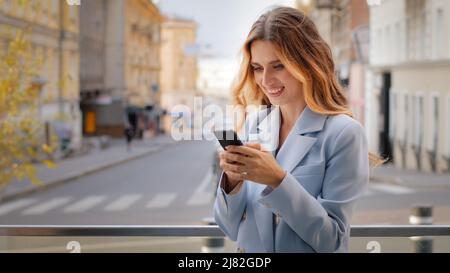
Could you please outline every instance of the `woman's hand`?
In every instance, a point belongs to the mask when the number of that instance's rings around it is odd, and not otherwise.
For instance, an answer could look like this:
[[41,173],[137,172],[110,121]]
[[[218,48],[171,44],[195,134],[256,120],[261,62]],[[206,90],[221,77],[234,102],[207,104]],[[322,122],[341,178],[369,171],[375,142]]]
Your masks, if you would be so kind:
[[227,146],[227,150],[220,153],[220,159],[221,165],[220,165],[229,178],[235,181],[249,180],[276,188],[282,181],[285,175],[285,171],[284,171],[270,152],[262,150],[260,144],[256,143],[251,143],[244,146]]

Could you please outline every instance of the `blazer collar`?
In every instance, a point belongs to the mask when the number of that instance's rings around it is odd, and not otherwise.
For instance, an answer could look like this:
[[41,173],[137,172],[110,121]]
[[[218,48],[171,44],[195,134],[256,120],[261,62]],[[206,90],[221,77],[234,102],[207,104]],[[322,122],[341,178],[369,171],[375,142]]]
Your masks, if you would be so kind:
[[307,105],[300,115],[296,122],[295,126],[297,131],[299,135],[310,133],[321,131],[323,129],[327,116],[313,112]]
[[[259,112],[258,117],[258,121],[261,120],[258,124],[257,129],[257,133],[261,136],[270,136],[272,140],[268,141],[264,141],[264,143],[276,144],[275,149],[276,149],[278,145],[280,124],[281,122],[281,114],[279,106],[272,106],[272,107]],[[297,119],[295,125],[295,129],[297,133],[301,135],[309,133],[321,131],[325,123],[327,116],[313,112],[307,105],[305,108]]]

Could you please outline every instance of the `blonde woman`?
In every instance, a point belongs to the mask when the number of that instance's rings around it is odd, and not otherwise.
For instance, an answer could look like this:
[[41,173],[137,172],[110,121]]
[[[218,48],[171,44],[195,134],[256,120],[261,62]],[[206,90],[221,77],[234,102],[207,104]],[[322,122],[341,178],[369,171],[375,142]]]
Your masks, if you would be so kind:
[[[378,157],[369,155],[364,131],[360,124],[353,118],[336,77],[330,48],[320,36],[313,22],[300,11],[286,7],[277,7],[263,14],[253,25],[243,47],[243,58],[238,82],[233,93],[235,104],[243,108],[251,104],[269,106],[268,111],[260,111],[254,118],[246,117],[245,146],[229,146],[220,153],[220,165],[224,172],[221,176],[214,208],[215,221],[231,240],[237,241],[237,252],[347,252],[353,206],[366,188],[369,176],[369,157],[375,162]],[[272,149],[250,139],[250,135],[270,136]],[[274,126],[267,126],[270,120]]]

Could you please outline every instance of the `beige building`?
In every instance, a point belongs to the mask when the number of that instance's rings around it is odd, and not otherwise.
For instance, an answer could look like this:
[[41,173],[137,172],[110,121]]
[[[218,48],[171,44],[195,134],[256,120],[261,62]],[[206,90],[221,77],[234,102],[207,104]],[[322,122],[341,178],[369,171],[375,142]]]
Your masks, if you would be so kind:
[[[194,97],[197,93],[197,57],[198,51],[196,47],[196,37],[197,25],[194,21],[171,17],[166,17],[162,25],[161,32],[161,66],[162,68],[160,77],[161,81],[161,106],[170,113],[172,108],[176,105],[183,104],[193,109]],[[170,116],[166,116],[163,126],[166,132],[170,132],[171,120]]]
[[373,104],[370,118],[372,126],[370,137],[370,141],[373,145],[381,147],[389,145],[392,150],[392,159],[397,167],[406,169],[441,172],[448,171],[450,166],[450,18],[450,1],[444,0],[385,0],[371,7],[371,63],[373,74],[369,89]]
[[107,134],[115,136],[122,136],[125,123],[129,122],[128,114],[132,113],[138,116],[138,125],[141,131],[147,128],[149,121],[149,116],[159,108],[160,98],[160,73],[161,69],[160,56],[160,27],[163,19],[158,9],[151,1],[143,0],[92,0],[81,3],[81,65],[82,69],[81,82],[82,107],[84,115],[84,133],[89,134]]
[[31,1],[22,6],[18,0],[0,0],[0,49],[5,51],[12,36],[18,30],[30,27],[29,39],[32,47],[32,55],[36,60],[42,60],[39,78],[35,79],[42,85],[42,93],[41,118],[56,128],[63,122],[72,132],[72,146],[77,149],[81,142],[81,114],[79,108],[79,73],[80,69],[79,58],[79,6],[68,6],[65,0]]
[[331,48],[335,62],[337,72],[340,80],[345,89],[349,104],[355,116],[362,124],[366,124],[365,115],[365,78],[367,67],[366,65],[368,61],[369,29],[368,25],[369,21],[369,10],[366,1],[358,0],[311,0],[309,1],[300,1],[299,3],[307,2],[309,6],[301,5],[298,8],[306,10],[311,18],[315,23],[321,35]]

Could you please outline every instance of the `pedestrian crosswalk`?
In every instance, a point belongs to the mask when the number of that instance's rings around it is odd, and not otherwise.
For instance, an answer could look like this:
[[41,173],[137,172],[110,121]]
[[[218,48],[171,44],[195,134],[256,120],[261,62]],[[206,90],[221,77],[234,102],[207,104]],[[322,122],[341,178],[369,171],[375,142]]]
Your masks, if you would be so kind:
[[27,215],[36,215],[45,213],[53,209],[61,206],[66,204],[71,201],[72,197],[56,197],[35,206],[33,206],[25,210],[24,210],[22,214]]
[[177,195],[178,194],[172,193],[160,193],[156,195],[155,198],[150,201],[146,206],[148,208],[165,208],[169,207],[172,202],[176,199]]
[[106,200],[106,196],[89,196],[85,198],[84,198],[77,202],[73,203],[65,208],[64,208],[63,212],[66,213],[80,213],[89,210],[89,209],[94,207],[105,200]]
[[142,194],[127,194],[129,195],[124,195],[115,200],[104,208],[107,211],[122,211],[127,209],[132,205],[142,198]]
[[29,206],[34,203],[38,201],[37,199],[18,199],[20,200],[13,201],[0,206],[0,216],[5,215],[13,211],[21,209],[21,208]]
[[[118,196],[98,195],[83,196],[79,197],[71,196],[61,196],[48,199],[32,198],[25,198],[0,204],[0,216],[11,214],[16,214],[26,216],[36,216],[48,213],[59,213],[70,214],[87,212],[95,210],[110,213],[139,209],[149,210],[166,209],[178,206],[188,207],[205,206],[212,206],[214,199],[213,193],[207,189],[208,184],[202,182],[198,188],[190,195],[186,195],[182,193],[168,192],[157,193],[152,196],[147,196],[143,194],[130,193]],[[387,195],[398,195],[413,194],[417,191],[411,188],[394,185],[384,184],[370,184],[364,196],[369,197]],[[207,176],[204,181],[209,181]]]

